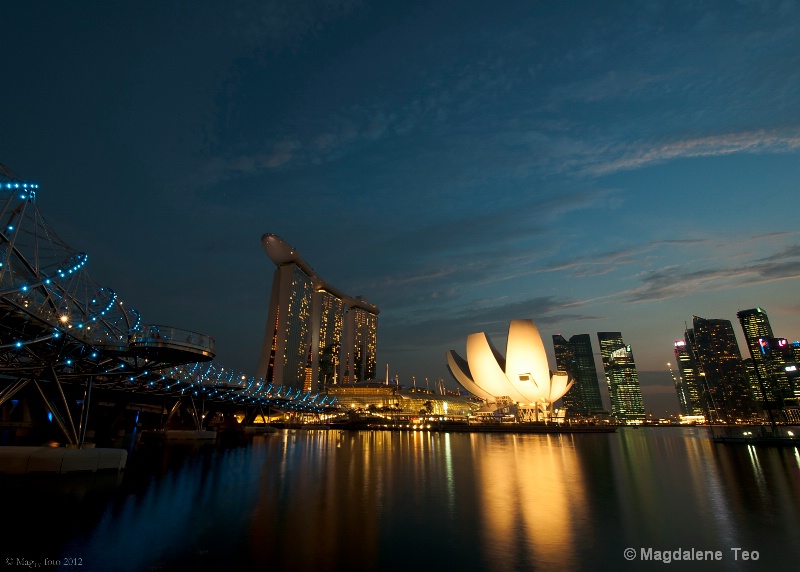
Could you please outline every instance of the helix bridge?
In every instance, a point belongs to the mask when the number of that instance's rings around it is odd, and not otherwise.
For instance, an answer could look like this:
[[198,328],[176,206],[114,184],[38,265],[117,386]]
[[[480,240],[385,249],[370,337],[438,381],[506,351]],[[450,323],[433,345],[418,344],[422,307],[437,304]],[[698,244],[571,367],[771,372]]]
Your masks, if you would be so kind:
[[125,305],[116,291],[96,283],[86,270],[88,256],[61,240],[39,211],[36,201],[39,185],[23,179],[0,164],[0,407],[5,418],[13,417],[7,408],[20,402],[14,396],[34,394],[43,400],[49,419],[56,423],[70,445],[85,442],[93,391],[104,396],[122,393],[174,402],[173,411],[183,400],[200,401],[211,406],[225,404],[249,411],[265,408],[316,415],[336,408],[335,398],[275,386],[215,363],[215,341],[209,336],[168,326],[144,324],[138,311]]

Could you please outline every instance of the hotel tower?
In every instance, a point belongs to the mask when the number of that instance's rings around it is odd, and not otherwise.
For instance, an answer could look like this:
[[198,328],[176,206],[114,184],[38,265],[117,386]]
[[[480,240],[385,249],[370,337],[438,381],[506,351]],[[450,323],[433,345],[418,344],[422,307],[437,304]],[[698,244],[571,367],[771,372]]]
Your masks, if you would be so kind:
[[349,297],[321,279],[290,245],[274,234],[265,234],[262,238],[262,246],[269,257],[276,265],[271,292],[266,329],[256,376],[276,386],[282,386],[307,392],[318,392],[321,385],[359,382],[374,379],[376,372],[377,333],[378,308],[361,297]]

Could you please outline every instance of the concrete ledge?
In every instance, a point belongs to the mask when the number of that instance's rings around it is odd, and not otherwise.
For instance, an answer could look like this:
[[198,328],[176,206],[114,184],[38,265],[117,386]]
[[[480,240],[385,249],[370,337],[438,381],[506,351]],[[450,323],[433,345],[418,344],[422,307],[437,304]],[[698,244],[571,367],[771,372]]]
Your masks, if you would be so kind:
[[127,451],[122,449],[102,448],[88,448],[84,449],[68,448],[8,446],[0,448],[0,474],[56,473],[60,474],[81,471],[94,472],[98,470],[114,470],[119,471],[125,468],[127,460]]
[[214,440],[218,437],[216,431],[185,430],[164,430],[165,439],[170,441],[175,440]]
[[218,437],[216,431],[202,430],[171,430],[146,430],[142,432],[141,437],[142,441],[205,441],[214,440]]

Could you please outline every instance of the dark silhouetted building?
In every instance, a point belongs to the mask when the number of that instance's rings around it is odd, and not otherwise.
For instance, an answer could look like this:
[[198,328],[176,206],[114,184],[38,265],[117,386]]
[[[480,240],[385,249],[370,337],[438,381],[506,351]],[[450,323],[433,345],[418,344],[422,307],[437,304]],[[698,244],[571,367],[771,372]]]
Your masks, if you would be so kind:
[[603,409],[593,351],[589,334],[581,334],[572,336],[568,341],[562,335],[556,334],[553,338],[557,369],[568,373],[570,379],[575,381],[574,386],[562,398],[563,405],[567,410],[567,417],[589,417],[601,413]]
[[703,389],[701,400],[707,422],[750,422],[755,417],[755,407],[744,369],[739,349],[731,322],[723,319],[705,319],[694,315],[692,348],[697,370]]
[[634,359],[631,347],[623,342],[620,332],[598,332],[600,351],[611,401],[612,415],[621,421],[629,423],[642,423],[645,418],[645,413],[642,394]]

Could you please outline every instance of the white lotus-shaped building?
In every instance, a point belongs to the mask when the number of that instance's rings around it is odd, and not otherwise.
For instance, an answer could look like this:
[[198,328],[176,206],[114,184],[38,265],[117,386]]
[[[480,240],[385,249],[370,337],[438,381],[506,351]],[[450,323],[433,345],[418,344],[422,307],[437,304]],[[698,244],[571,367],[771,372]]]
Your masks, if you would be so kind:
[[505,358],[494,347],[486,334],[482,332],[472,334],[467,337],[467,360],[462,359],[453,349],[446,353],[448,368],[458,383],[472,394],[491,403],[515,403],[521,406],[533,406],[546,415],[554,402],[562,397],[570,388],[574,382],[570,381],[566,372],[550,370],[541,336],[532,320],[512,320],[510,324]]

